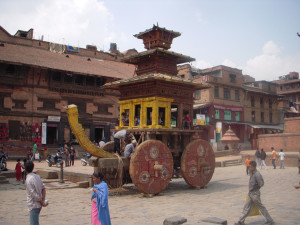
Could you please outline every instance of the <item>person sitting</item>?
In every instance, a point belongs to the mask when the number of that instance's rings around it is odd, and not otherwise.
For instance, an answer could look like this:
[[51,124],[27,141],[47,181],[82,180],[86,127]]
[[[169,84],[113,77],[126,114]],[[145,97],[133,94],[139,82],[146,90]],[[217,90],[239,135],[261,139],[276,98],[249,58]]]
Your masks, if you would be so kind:
[[135,117],[134,120],[134,124],[135,126],[139,126],[140,124],[140,119],[137,117]]
[[190,129],[192,125],[192,121],[190,119],[189,114],[186,114],[184,117],[182,125],[184,129],[186,128]]
[[124,156],[127,158],[131,158],[131,154],[134,152],[135,148],[135,147],[137,143],[134,139],[131,143],[127,144],[124,150]]
[[127,116],[126,118],[126,113],[122,113],[121,116],[123,118],[121,118],[123,125],[124,126],[128,126],[129,124],[129,120]]

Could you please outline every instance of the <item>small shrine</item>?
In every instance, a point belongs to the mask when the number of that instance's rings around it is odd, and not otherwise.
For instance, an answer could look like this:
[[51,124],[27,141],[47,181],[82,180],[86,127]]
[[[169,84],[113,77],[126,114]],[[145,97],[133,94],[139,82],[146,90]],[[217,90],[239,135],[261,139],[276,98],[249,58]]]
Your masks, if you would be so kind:
[[229,125],[229,129],[228,129],[220,140],[222,144],[223,144],[229,148],[229,147],[233,148],[234,145],[239,143],[240,141],[240,140],[231,128]]
[[192,121],[193,115],[193,91],[211,87],[207,84],[196,83],[189,80],[185,80],[177,76],[177,64],[194,61],[194,58],[170,51],[173,39],[181,35],[180,33],[162,28],[157,25],[153,25],[153,27],[133,36],[143,40],[144,46],[147,51],[142,52],[128,56],[121,61],[136,65],[136,70],[135,75],[131,78],[117,81],[105,84],[103,88],[116,89],[120,91],[120,123],[118,129],[161,129],[182,128],[182,120],[188,113]]

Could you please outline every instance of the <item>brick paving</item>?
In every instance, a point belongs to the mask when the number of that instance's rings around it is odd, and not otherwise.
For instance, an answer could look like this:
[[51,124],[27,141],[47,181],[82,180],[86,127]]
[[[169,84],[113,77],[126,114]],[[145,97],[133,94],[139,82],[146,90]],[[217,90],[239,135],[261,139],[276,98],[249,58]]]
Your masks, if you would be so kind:
[[[206,188],[198,190],[190,188],[181,177],[172,180],[166,190],[157,196],[150,198],[143,197],[143,195],[137,192],[133,184],[125,185],[122,189],[116,190],[110,190],[111,195],[109,201],[112,224],[144,225],[163,224],[164,218],[175,216],[179,216],[187,218],[186,225],[201,224],[201,219],[209,217],[216,217],[227,220],[229,225],[235,224],[241,212],[244,202],[243,196],[248,192],[248,182],[249,178],[246,174],[244,165],[227,167],[216,168],[213,178]],[[261,189],[262,197],[262,201],[275,221],[279,225],[300,225],[300,189],[296,189],[292,186],[299,182],[298,168],[294,167],[288,167],[285,169],[276,169],[260,170],[265,180],[265,186]],[[59,224],[63,225],[72,224],[90,224],[90,200],[91,192],[90,188],[52,189],[47,189],[47,198],[50,203],[48,207],[42,209],[40,219],[40,224]],[[29,224],[29,218],[26,201],[26,193],[24,185],[12,178],[9,184],[4,184],[0,185],[0,225]],[[246,224],[251,225],[259,225],[265,222],[262,216],[247,217]],[[77,162],[78,166],[69,169],[72,170],[78,170],[92,173],[93,168],[89,167],[83,167]],[[39,162],[35,166],[38,168]],[[40,163],[40,168],[44,164]]]

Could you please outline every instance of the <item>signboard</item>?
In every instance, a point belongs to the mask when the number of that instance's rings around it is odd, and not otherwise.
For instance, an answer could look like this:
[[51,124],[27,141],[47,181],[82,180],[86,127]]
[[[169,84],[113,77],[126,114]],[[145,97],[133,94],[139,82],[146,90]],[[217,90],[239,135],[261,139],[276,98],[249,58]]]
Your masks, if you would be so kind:
[[60,118],[62,117],[59,116],[48,116],[48,121],[51,122],[60,122]]
[[42,129],[41,132],[42,130],[41,144],[47,144],[47,123],[42,123]]
[[196,114],[197,121],[197,125],[206,125],[206,123],[205,114]]
[[221,133],[222,131],[222,122],[217,122],[216,125],[216,133]]

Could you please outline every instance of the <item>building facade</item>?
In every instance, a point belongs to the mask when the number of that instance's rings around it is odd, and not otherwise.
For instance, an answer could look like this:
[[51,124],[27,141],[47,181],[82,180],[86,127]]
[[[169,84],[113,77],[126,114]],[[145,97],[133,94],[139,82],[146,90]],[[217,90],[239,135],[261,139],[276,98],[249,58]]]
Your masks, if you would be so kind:
[[[117,53],[104,53],[90,46],[86,49],[71,47],[32,39],[32,30],[27,32],[19,31],[13,37],[0,26],[0,142],[3,146],[11,144],[16,145],[31,145],[35,140],[39,145],[54,146],[62,145],[64,141],[76,141],[70,130],[64,106],[71,104],[77,104],[79,112],[79,121],[83,126],[90,139],[97,141],[104,137],[109,141],[111,130],[117,123],[119,111],[118,101],[119,97],[119,92],[111,90],[104,90],[100,88],[104,83],[131,77],[135,74],[135,67],[118,61],[124,55]],[[131,54],[137,51],[131,49]]]
[[210,84],[214,87],[207,90],[196,91],[194,95],[195,100],[194,109],[194,124],[197,124],[197,114],[201,118],[205,118],[205,123],[209,128],[209,134],[211,143],[219,150],[225,147],[221,145],[220,140],[229,127],[233,130],[243,144],[243,148],[257,148],[257,138],[258,134],[273,132],[278,132],[284,128],[279,126],[278,119],[276,84],[264,81],[256,81],[248,75],[243,75],[241,70],[224,66],[218,66],[202,70],[194,68],[189,65],[184,65],[179,68],[178,76],[184,79],[191,79],[201,83],[205,82]]

